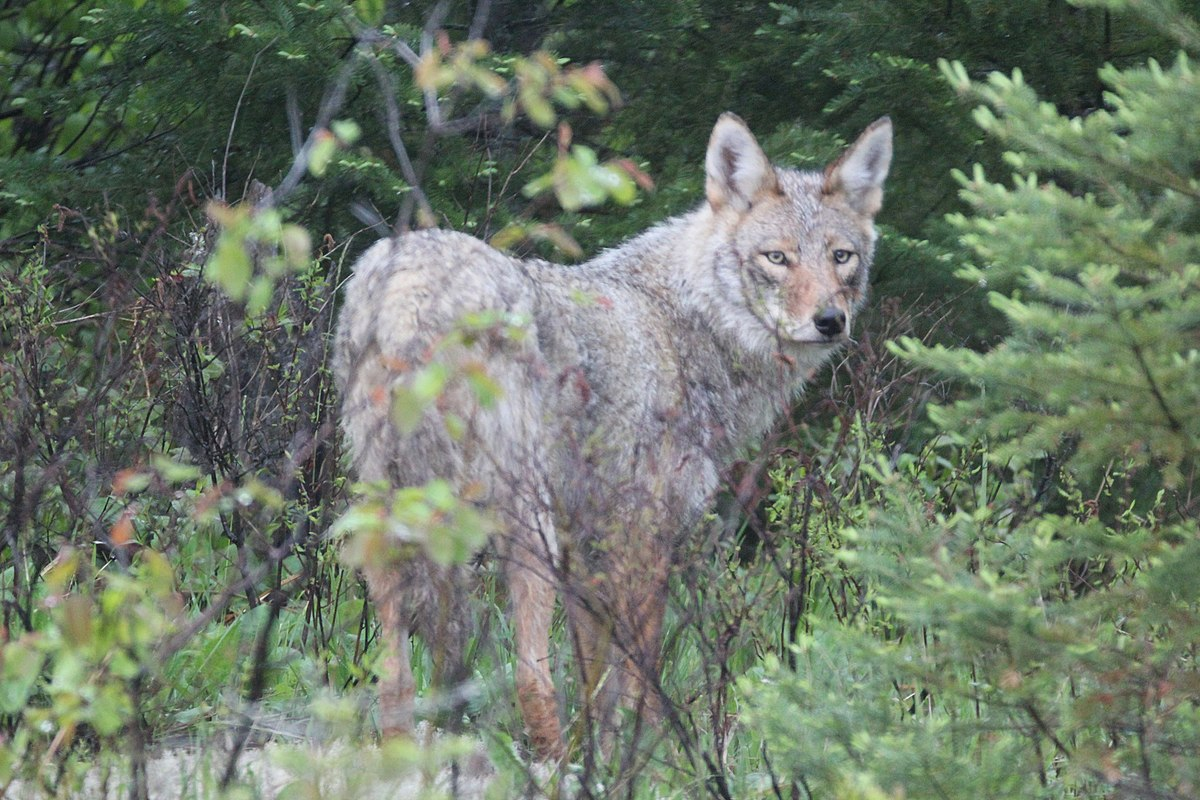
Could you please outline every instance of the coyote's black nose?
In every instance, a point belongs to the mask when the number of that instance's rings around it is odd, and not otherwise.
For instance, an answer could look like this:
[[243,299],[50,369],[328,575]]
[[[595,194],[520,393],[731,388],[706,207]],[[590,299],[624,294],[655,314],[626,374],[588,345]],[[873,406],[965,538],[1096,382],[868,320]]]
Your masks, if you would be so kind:
[[823,335],[831,338],[842,333],[846,324],[846,313],[834,307],[826,307],[813,317],[814,324],[818,332]]

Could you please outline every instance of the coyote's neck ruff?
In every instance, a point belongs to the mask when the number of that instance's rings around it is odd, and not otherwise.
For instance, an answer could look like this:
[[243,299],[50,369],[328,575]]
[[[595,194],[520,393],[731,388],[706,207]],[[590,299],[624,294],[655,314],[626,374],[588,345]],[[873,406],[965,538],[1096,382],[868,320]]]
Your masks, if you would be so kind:
[[[617,701],[654,708],[666,700],[654,691],[664,597],[674,541],[699,523],[727,462],[779,418],[807,376],[849,337],[853,317],[864,300],[875,238],[874,223],[891,157],[891,122],[878,120],[825,172],[801,172],[772,166],[743,122],[728,113],[717,122],[707,151],[706,203],[576,267],[513,259],[462,233],[425,231],[378,243],[361,258],[350,281],[337,334],[335,368],[343,394],[343,421],[359,477],[407,487],[442,478],[492,513],[515,616],[518,696],[532,743],[541,756],[557,756],[561,747],[556,699],[550,676],[547,632],[556,594],[561,591],[575,635],[584,685],[602,721]],[[380,685],[383,722],[391,730],[411,729],[413,699],[406,637],[413,626],[454,658],[464,633],[454,607],[465,572],[398,555],[365,569],[390,648]],[[433,365],[444,378],[444,390],[413,425],[395,425],[394,398]]]

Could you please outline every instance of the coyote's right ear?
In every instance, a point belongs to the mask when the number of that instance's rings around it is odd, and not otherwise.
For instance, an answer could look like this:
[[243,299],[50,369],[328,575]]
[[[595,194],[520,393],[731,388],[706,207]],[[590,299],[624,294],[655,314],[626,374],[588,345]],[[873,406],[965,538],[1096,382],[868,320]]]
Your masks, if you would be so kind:
[[706,155],[706,193],[708,201],[715,211],[729,205],[738,211],[746,211],[761,194],[778,191],[774,169],[744,122],[734,114],[726,112],[718,119],[711,136]]

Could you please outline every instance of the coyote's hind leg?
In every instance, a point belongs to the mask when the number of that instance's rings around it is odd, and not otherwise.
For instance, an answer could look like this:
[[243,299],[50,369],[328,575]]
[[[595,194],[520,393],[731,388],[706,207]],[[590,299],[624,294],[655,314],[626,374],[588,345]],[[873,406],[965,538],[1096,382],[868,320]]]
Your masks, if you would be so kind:
[[380,621],[380,634],[383,653],[378,686],[380,732],[385,737],[401,736],[412,737],[414,730],[415,683],[411,663],[409,633],[411,610],[406,608],[401,575],[392,565],[369,567],[364,570],[369,592]]
[[516,670],[516,689],[518,702],[532,749],[539,758],[552,761],[560,760],[564,754],[557,696],[551,674],[549,636],[555,601],[557,595],[551,541],[547,527],[534,527],[512,532],[503,548],[504,569],[512,610],[517,661]]

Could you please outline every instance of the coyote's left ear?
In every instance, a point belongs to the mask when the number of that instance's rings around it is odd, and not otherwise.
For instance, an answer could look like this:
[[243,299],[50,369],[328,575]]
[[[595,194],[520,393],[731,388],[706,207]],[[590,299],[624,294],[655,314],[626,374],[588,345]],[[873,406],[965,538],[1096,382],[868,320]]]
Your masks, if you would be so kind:
[[712,133],[706,154],[706,195],[713,210],[729,207],[744,213],[761,197],[779,191],[774,169],[746,124],[734,114],[726,111],[718,120]]
[[863,131],[855,142],[835,161],[826,168],[823,192],[828,195],[841,194],[856,212],[873,217],[880,209],[882,204],[882,186],[888,172],[892,156],[892,125],[889,117],[882,117],[874,122]]

